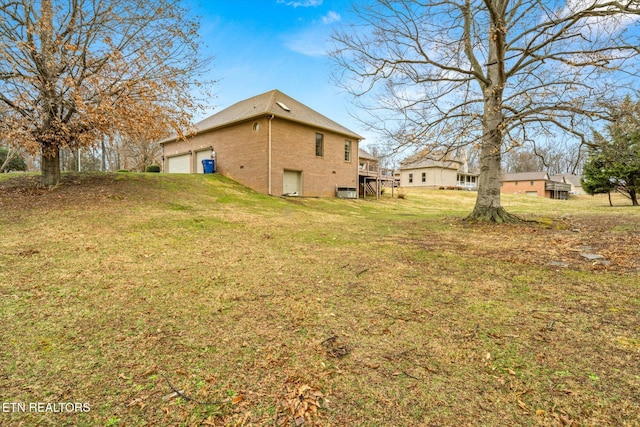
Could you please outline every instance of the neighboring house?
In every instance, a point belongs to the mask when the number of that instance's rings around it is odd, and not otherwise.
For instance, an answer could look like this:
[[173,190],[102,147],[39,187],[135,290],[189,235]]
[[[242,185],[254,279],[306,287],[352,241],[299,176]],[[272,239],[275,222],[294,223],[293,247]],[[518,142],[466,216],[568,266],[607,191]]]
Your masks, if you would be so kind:
[[359,184],[358,189],[360,197],[365,197],[369,194],[379,197],[382,187],[393,187],[394,179],[393,169],[381,168],[380,165],[379,159],[364,150],[360,148],[359,151],[359,166],[358,170],[359,180]]
[[507,174],[503,174],[501,180],[501,193],[521,194],[544,197],[555,199],[568,199],[568,194],[571,189],[571,185],[565,183],[552,180],[548,173],[542,171],[538,172],[531,172]]
[[574,174],[570,174],[566,174],[558,175],[554,175],[549,178],[554,181],[562,182],[570,185],[571,189],[569,194],[576,195],[584,195],[586,194],[581,185],[581,177]]
[[189,136],[186,142],[174,137],[160,141],[163,148],[163,171],[170,173],[202,173],[202,159],[215,158],[215,171],[259,192],[272,195],[333,196],[339,187],[355,189],[358,184],[358,144],[362,137],[276,89],[237,103],[196,124],[195,133]]
[[471,172],[466,164],[463,164],[458,170],[457,174],[456,183],[456,189],[470,190],[477,191],[479,172]]
[[421,153],[405,160],[400,163],[400,187],[443,188],[449,188],[453,189],[459,181],[458,172],[464,162],[456,159],[445,158],[440,160],[436,158],[427,157]]

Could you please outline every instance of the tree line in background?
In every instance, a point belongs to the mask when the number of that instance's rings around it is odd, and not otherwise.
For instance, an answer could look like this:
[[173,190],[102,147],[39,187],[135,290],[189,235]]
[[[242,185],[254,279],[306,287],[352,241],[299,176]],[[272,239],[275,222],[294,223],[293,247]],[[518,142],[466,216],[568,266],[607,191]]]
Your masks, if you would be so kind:
[[[60,171],[111,171],[126,170],[134,172],[141,172],[146,170],[148,165],[160,165],[162,152],[160,145],[156,141],[147,139],[135,140],[124,138],[105,138],[98,144],[74,149],[70,147],[64,147],[59,150]],[[0,147],[0,173],[15,171],[35,171],[40,169],[40,158],[27,152],[23,149]]]

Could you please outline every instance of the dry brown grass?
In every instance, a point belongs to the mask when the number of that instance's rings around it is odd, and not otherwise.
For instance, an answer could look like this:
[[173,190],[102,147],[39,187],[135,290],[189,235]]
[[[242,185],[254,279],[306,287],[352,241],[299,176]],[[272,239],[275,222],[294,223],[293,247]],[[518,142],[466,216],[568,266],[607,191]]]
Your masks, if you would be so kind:
[[[640,409],[640,282],[640,211],[622,206],[607,207],[605,198],[584,198],[563,202],[505,196],[506,208],[539,222],[515,226],[472,226],[459,221],[473,205],[473,194],[447,191],[413,192],[404,200],[359,201],[302,199],[287,200],[257,195],[218,176],[98,175],[71,175],[54,191],[38,189],[30,177],[0,182],[0,314],[3,326],[0,335],[0,401],[5,402],[86,402],[92,410],[84,413],[0,413],[0,425],[275,425],[448,426],[452,425],[637,426]],[[604,255],[610,264],[587,261],[579,253],[588,251]]]

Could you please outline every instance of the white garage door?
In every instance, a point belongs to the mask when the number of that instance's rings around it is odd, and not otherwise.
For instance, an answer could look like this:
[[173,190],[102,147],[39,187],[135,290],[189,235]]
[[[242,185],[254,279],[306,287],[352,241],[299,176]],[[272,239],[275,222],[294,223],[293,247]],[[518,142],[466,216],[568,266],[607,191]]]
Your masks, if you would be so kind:
[[302,173],[299,171],[284,170],[283,179],[283,195],[301,195],[302,179]]
[[191,154],[186,154],[184,155],[176,156],[168,158],[167,169],[168,173],[191,173],[191,169],[190,164]]
[[204,173],[203,167],[202,160],[211,158],[211,149],[206,149],[208,150],[196,152],[195,156],[196,168],[196,173],[200,174]]

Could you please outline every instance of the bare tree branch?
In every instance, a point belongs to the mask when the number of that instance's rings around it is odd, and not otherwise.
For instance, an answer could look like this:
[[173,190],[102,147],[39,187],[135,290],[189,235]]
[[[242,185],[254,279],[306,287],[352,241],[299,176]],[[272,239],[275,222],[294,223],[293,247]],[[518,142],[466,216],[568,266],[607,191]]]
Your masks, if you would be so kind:
[[549,3],[543,0],[455,0],[400,1],[373,0],[354,11],[359,20],[347,29],[334,34],[335,50],[331,53],[336,66],[334,81],[350,93],[364,112],[359,118],[396,148],[437,149],[443,152],[459,150],[472,144],[481,148],[479,190],[473,217],[494,220],[510,219],[501,209],[499,196],[501,153],[539,139],[584,143],[591,128],[611,117],[604,105],[636,88],[639,75],[640,41],[638,27],[640,20],[640,0],[591,0]]

